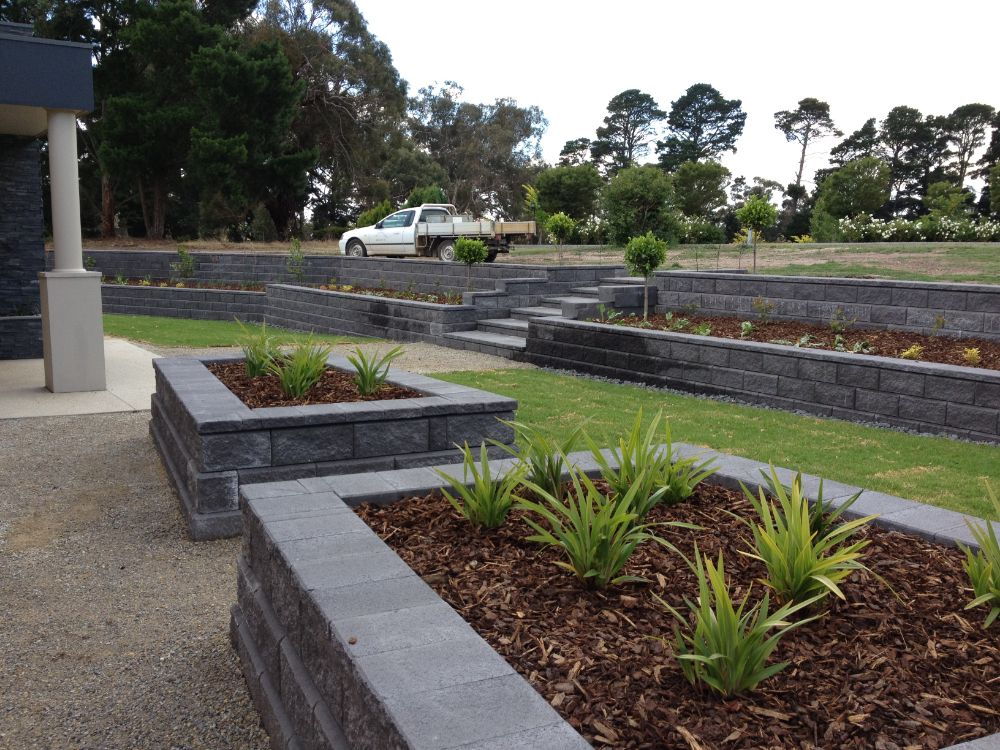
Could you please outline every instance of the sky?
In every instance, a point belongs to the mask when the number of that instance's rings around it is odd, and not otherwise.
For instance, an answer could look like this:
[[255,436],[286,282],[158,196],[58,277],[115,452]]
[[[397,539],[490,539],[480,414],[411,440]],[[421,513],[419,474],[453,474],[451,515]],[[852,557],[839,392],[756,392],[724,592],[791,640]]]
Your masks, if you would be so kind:
[[[721,160],[735,175],[758,176],[793,183],[800,149],[774,128],[773,112],[794,108],[806,96],[828,101],[836,127],[849,135],[871,117],[883,118],[892,107],[905,104],[928,114],[947,114],[964,103],[981,102],[1000,108],[996,31],[1000,24],[1000,3],[995,0],[879,0],[830,2],[698,0],[691,2],[620,0],[610,2],[537,0],[401,2],[397,0],[356,0],[372,32],[389,46],[394,63],[413,93],[425,85],[452,79],[464,87],[468,101],[489,102],[507,96],[542,109],[549,123],[542,142],[544,160],[554,164],[565,141],[580,137],[593,138],[605,115],[608,101],[617,93],[634,87],[651,95],[664,111],[694,82],[714,85],[724,97],[741,99],[748,118],[736,151]],[[826,165],[828,150],[839,140],[831,137],[807,153],[806,176]]]

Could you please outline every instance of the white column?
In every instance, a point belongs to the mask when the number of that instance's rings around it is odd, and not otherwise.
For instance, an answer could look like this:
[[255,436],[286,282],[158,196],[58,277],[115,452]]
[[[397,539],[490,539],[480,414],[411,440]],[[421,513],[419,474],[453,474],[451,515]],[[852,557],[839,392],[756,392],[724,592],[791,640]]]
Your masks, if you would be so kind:
[[40,290],[42,307],[44,363],[46,386],[52,392],[100,391],[106,389],[100,273],[85,271],[83,262],[76,138],[76,113],[64,111],[47,111],[54,249],[54,270],[40,273]]
[[49,110],[48,115],[48,135],[54,250],[54,271],[84,271],[82,250],[76,124],[76,116],[73,112]]

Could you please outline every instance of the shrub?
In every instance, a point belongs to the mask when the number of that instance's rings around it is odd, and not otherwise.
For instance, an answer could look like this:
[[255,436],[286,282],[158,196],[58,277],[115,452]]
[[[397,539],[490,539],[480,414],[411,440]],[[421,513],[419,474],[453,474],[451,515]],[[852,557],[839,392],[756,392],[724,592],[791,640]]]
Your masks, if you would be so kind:
[[185,246],[181,245],[177,249],[178,260],[170,264],[170,268],[176,278],[185,279],[192,278],[195,274],[197,267],[197,262]]
[[253,216],[250,228],[251,235],[254,241],[261,242],[275,242],[278,238],[278,232],[272,216],[264,204],[258,204],[253,210]]
[[567,469],[566,456],[575,449],[583,429],[582,425],[560,438],[552,437],[534,427],[516,421],[503,423],[513,428],[517,438],[518,449],[495,441],[491,441],[518,459],[525,472],[525,480],[540,487],[558,500],[562,501],[564,494],[563,476]]
[[355,227],[365,227],[373,225],[393,212],[393,205],[389,200],[385,200],[359,214]]
[[[514,502],[514,492],[521,483],[523,470],[519,467],[499,478],[493,478],[489,464],[486,445],[482,444],[480,448],[480,467],[477,467],[472,451],[466,442],[461,449],[463,454],[463,479],[459,480],[438,469],[434,470],[450,484],[455,495],[442,488],[441,492],[452,506],[465,518],[474,524],[491,529],[499,527],[505,521]],[[470,475],[473,481],[469,485]]]
[[288,258],[286,262],[286,270],[292,278],[300,283],[304,280],[305,274],[305,254],[302,248],[301,241],[297,238],[293,238],[291,244]]
[[977,366],[981,364],[981,353],[979,347],[963,348],[963,360],[968,364],[972,366]]
[[622,169],[613,177],[603,191],[602,198],[603,215],[610,241],[625,244],[629,238],[651,232],[658,238],[664,240],[674,240],[679,234],[678,214],[673,210],[674,190],[671,178],[658,167],[651,165]]
[[[974,552],[967,546],[959,544],[966,557],[964,567],[972,586],[975,598],[966,605],[967,609],[986,605],[989,609],[982,627],[987,628],[1000,616],[1000,543],[993,525],[987,521],[984,525],[974,524],[966,519],[967,524],[980,549]],[[1000,499],[991,484],[987,484],[986,489],[996,514],[1000,519]]]
[[577,222],[562,212],[558,212],[549,216],[545,223],[545,230],[549,235],[555,239],[560,251],[560,261],[561,259],[561,247],[569,240],[576,228]]
[[249,329],[237,320],[243,334],[239,343],[244,355],[245,372],[248,377],[262,376],[268,373],[270,364],[282,354],[277,341],[268,333],[265,322],[256,332]]
[[753,244],[753,267],[756,271],[756,233],[762,232],[776,224],[778,213],[777,208],[766,199],[760,196],[752,195],[741,208],[736,210],[735,214],[743,227],[753,229],[755,233]]
[[747,338],[752,335],[755,329],[754,324],[750,321],[743,321],[740,325],[740,334],[741,338]]
[[379,358],[377,350],[368,355],[359,347],[354,349],[352,353],[347,355],[347,359],[355,369],[355,383],[361,396],[370,396],[377,392],[387,379],[391,362],[404,353],[403,346],[396,346]]
[[410,193],[404,206],[404,208],[418,207],[423,204],[430,203],[448,203],[447,196],[442,188],[436,185],[416,187]]
[[755,688],[759,683],[784,669],[788,662],[767,665],[768,660],[783,636],[791,630],[814,619],[810,617],[794,623],[787,622],[790,616],[811,604],[814,600],[788,604],[771,613],[769,598],[766,594],[759,604],[748,609],[749,591],[738,606],[734,605],[725,577],[723,556],[720,551],[717,565],[702,557],[696,547],[692,568],[698,581],[699,591],[697,603],[684,599],[694,618],[693,626],[682,614],[658,597],[661,603],[677,621],[674,628],[674,650],[684,675],[692,685],[704,684],[726,696]]
[[916,344],[914,344],[899,354],[899,357],[908,360],[919,360],[921,357],[924,350],[923,346]]
[[[572,471],[570,490],[561,501],[538,485],[524,482],[538,497],[538,502],[521,498],[517,505],[528,513],[524,520],[536,533],[527,540],[557,547],[567,559],[555,564],[574,573],[588,587],[604,588],[609,584],[644,580],[635,576],[619,575],[638,545],[646,541],[654,541],[676,552],[676,547],[650,532],[633,509],[644,478],[639,479],[624,498],[606,497],[582,472]],[[667,525],[691,528],[690,524],[670,521]]]
[[655,270],[665,262],[667,253],[667,243],[656,238],[651,232],[647,232],[644,236],[633,237],[628,241],[624,254],[624,262],[630,274],[644,277],[643,320],[648,319],[648,288],[649,278]]
[[[632,497],[635,511],[640,518],[644,518],[652,508],[661,502],[672,505],[686,500],[700,483],[714,472],[709,461],[699,462],[697,457],[679,458],[673,461],[674,451],[670,426],[660,411],[651,421],[645,432],[642,431],[642,411],[640,410],[627,436],[619,437],[617,447],[611,449],[612,461],[608,460],[600,448],[587,436],[587,442],[604,480],[610,486],[613,497],[617,498]],[[664,445],[660,446],[657,437],[661,420],[664,424]]]
[[317,344],[310,340],[297,346],[291,353],[282,355],[272,360],[267,367],[268,372],[278,377],[281,389],[287,397],[301,399],[319,382],[326,369],[328,357],[331,351],[330,347]]
[[680,233],[679,240],[682,244],[724,244],[726,240],[726,233],[724,227],[706,219],[685,216],[680,219],[679,224]]
[[774,502],[767,499],[762,488],[756,496],[743,485],[744,493],[756,512],[759,522],[743,519],[754,536],[753,550],[743,554],[763,562],[769,577],[761,582],[773,589],[779,598],[788,602],[814,601],[831,592],[841,599],[845,598],[838,584],[856,570],[868,570],[861,560],[861,551],[869,544],[866,539],[846,545],[847,538],[875,517],[869,516],[833,526],[822,537],[813,531],[813,521],[808,501],[801,490],[801,477],[797,477],[789,492],[779,483],[772,467]]
[[482,240],[463,237],[459,237],[454,244],[454,253],[456,261],[466,264],[468,269],[468,273],[467,286],[470,291],[472,288],[472,268],[474,264],[486,262],[489,253],[488,249]]

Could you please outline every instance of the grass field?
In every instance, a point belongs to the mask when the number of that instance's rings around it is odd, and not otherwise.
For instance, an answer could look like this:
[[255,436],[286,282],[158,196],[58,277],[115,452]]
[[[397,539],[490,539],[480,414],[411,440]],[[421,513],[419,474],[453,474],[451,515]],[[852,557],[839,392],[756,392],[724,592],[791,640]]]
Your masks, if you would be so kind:
[[452,382],[480,388],[520,400],[518,419],[553,434],[563,434],[584,422],[590,435],[600,444],[609,445],[630,426],[640,408],[648,420],[660,409],[670,419],[675,439],[860,486],[979,516],[993,515],[982,485],[986,478],[1000,486],[1000,447],[965,443],[941,437],[919,436],[888,430],[770,410],[536,370],[500,370],[488,372],[462,372],[434,376]]
[[[249,333],[260,333],[261,326],[254,324],[241,325],[237,322],[192,320],[159,317],[112,314],[104,314],[104,334],[151,344],[155,346],[198,348],[236,346]],[[360,337],[336,336],[318,334],[313,335],[276,328],[268,328],[280,344],[291,344],[313,340],[332,344],[362,342],[370,340]]]

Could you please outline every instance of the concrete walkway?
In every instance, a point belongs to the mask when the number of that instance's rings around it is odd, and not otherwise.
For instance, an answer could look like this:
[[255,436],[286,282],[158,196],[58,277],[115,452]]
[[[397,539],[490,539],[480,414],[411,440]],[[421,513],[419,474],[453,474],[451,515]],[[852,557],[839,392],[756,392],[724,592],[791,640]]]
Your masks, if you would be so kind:
[[148,410],[150,406],[150,397],[155,389],[155,378],[151,362],[157,355],[125,340],[105,337],[104,343],[107,378],[107,391],[51,394],[45,387],[44,364],[42,359],[0,361],[0,419],[91,414]]

